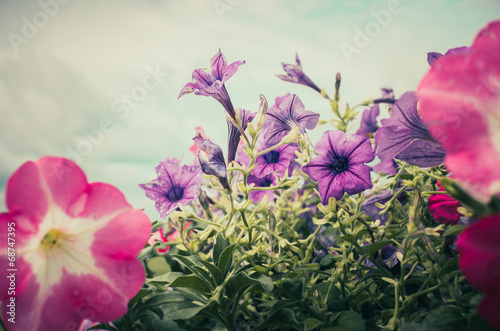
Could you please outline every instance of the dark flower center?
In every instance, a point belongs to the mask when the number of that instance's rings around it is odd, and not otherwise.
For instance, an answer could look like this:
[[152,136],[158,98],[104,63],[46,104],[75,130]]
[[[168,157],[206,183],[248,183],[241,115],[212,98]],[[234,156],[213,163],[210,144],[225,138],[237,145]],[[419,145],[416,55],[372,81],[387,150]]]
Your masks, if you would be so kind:
[[280,159],[280,154],[278,151],[274,150],[263,155],[263,157],[267,164],[270,164],[279,163]]
[[331,164],[330,167],[332,170],[338,173],[342,172],[347,170],[348,167],[347,162],[343,161],[344,160],[340,161],[340,160],[336,162]]
[[263,187],[270,187],[273,183],[271,178],[267,178],[270,176],[265,176],[267,177],[262,178],[262,180],[259,184],[258,186]]
[[169,191],[165,194],[166,198],[171,202],[176,202],[182,199],[183,197],[184,192],[184,188],[176,185],[173,185]]

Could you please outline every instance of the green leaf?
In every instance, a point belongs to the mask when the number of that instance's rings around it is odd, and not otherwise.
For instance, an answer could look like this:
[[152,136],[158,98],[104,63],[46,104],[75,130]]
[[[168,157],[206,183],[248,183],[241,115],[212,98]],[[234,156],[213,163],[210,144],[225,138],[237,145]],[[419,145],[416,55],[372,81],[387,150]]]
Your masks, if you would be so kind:
[[458,257],[453,257],[455,258],[452,258],[445,263],[440,272],[440,277],[444,277],[443,276],[452,272],[458,270]]
[[138,309],[138,311],[142,311],[146,309],[149,309],[153,307],[157,307],[165,303],[177,301],[186,301],[186,300],[185,296],[180,293],[176,292],[165,292],[153,296],[148,299],[143,303],[142,303]]
[[190,288],[199,292],[207,294],[211,292],[209,285],[203,280],[197,276],[193,275],[186,275],[184,276],[177,277],[170,283],[170,287],[185,287]]
[[460,234],[466,226],[467,225],[454,225],[445,230],[443,237],[452,236],[454,236]]
[[219,269],[223,272],[222,273],[224,279],[230,269],[232,262],[232,255],[236,244],[232,244],[224,249],[219,258],[218,265]]
[[273,290],[274,286],[274,284],[271,278],[265,275],[261,274],[255,274],[250,277],[258,282],[259,282],[263,290],[269,293]]
[[150,258],[154,256],[155,250],[157,246],[161,245],[161,243],[159,242],[155,242],[152,246],[148,246],[148,247],[142,249],[138,255],[137,258],[139,261],[143,261]]
[[349,234],[344,234],[346,235],[342,236],[342,239],[351,243],[355,243],[356,241],[355,237],[353,235]]
[[223,251],[230,245],[228,241],[226,240],[222,234],[223,233],[219,233],[216,238],[216,242],[214,246],[213,253],[213,258],[216,265],[219,266],[219,263],[220,257]]
[[304,291],[304,285],[301,279],[292,278],[294,279],[287,279],[290,280],[282,284],[282,289],[289,294],[290,297],[298,300],[302,300],[302,296]]
[[328,328],[328,330],[333,331],[365,331],[366,327],[364,322],[361,316],[357,313],[353,311],[343,311],[338,313],[333,316],[334,320],[332,322],[332,328]]
[[184,320],[189,319],[197,315],[205,306],[200,306],[188,301],[183,301],[181,302],[171,302],[163,306],[162,309],[164,313],[164,319],[171,320]]
[[464,330],[467,324],[467,320],[462,316],[460,309],[450,306],[441,306],[433,310],[427,315],[422,324],[425,328],[425,330],[453,331]]
[[321,325],[325,325],[323,324],[325,323],[317,319],[313,318],[309,318],[304,321],[306,325],[307,330],[312,330]]
[[267,320],[266,320],[255,328],[256,331],[261,330],[267,330],[272,327],[282,327],[287,329],[285,330],[290,330],[290,329],[303,331],[307,329],[305,323],[299,322],[296,320],[294,314],[292,310],[288,308],[284,308],[269,316]]
[[206,268],[208,269],[211,275],[216,282],[217,285],[220,285],[222,283],[223,279],[222,274],[219,268],[209,262],[206,261],[200,258],[199,262]]
[[399,178],[403,180],[412,180],[414,179],[414,175],[410,174],[401,174]]

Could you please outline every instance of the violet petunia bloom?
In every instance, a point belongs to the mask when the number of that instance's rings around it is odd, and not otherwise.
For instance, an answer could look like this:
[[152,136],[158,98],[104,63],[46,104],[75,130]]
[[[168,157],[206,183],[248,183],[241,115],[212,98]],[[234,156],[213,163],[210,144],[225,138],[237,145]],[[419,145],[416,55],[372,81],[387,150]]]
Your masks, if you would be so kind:
[[374,133],[380,128],[377,122],[377,118],[380,113],[380,103],[388,103],[392,104],[395,102],[393,88],[385,87],[381,89],[382,98],[377,99],[373,100],[373,104],[371,108],[365,109],[363,112],[359,129],[357,130],[356,134],[365,136],[369,136]]
[[417,97],[415,93],[410,91],[405,93],[397,100],[392,109],[390,118],[381,120],[382,126],[375,134],[375,147],[376,153],[382,162],[395,158],[399,159],[413,165],[424,167],[428,167],[440,165],[443,161],[446,153],[443,147],[433,139],[424,123],[417,112]]
[[287,75],[282,75],[278,74],[277,77],[285,81],[304,85],[312,88],[321,94],[321,89],[307,76],[303,72],[300,60],[296,52],[296,64],[288,64],[282,63],[283,68]]
[[396,101],[395,98],[393,89],[389,87],[383,87],[381,90],[382,97],[377,99],[373,100],[374,103],[388,103],[392,104]]
[[356,132],[357,135],[367,136],[367,135],[375,133],[379,128],[377,122],[377,118],[380,112],[379,104],[375,103],[371,108],[367,109],[363,112],[359,129]]
[[227,66],[226,60],[219,49],[216,55],[214,55],[210,61],[210,68],[201,68],[193,71],[192,82],[187,83],[182,89],[178,97],[194,92],[197,95],[209,96],[213,97],[220,102],[230,116],[235,120],[235,111],[225,86],[224,84],[237,70],[239,66],[245,63],[245,61],[237,61]]
[[283,178],[285,175],[285,173],[288,169],[288,176],[290,176],[293,169],[293,165],[291,162],[296,158],[295,151],[299,151],[298,146],[287,145],[283,145],[256,158],[255,162],[257,165],[255,169],[253,169],[252,173],[259,177],[264,177],[270,174],[275,173],[278,177]]
[[[272,174],[266,176],[261,178],[251,174],[247,178],[247,183],[256,185],[253,187],[270,187],[276,185],[277,183],[276,177]],[[249,194],[249,199],[252,199],[254,203],[259,203],[267,193],[269,200],[274,200],[275,196],[274,191],[270,190],[258,190],[256,191],[251,191]]]
[[318,154],[310,163],[303,167],[303,171],[307,174],[314,180],[318,182],[318,186],[323,204],[327,204],[331,196],[337,200],[342,198],[344,193],[351,194],[359,193],[372,187],[370,176],[370,168],[364,164],[373,161],[375,157],[369,138],[356,135],[346,135],[343,131],[337,130],[333,130],[325,132],[315,146],[315,149]]
[[[103,183],[88,183],[85,173],[71,160],[54,157],[43,157],[37,161],[24,163],[12,175],[6,183],[6,206],[8,211],[0,214],[0,262],[4,266],[0,271],[0,300],[2,304],[2,324],[12,331],[23,330],[35,331],[46,330],[77,330],[84,320],[106,322],[115,320],[127,313],[128,303],[142,287],[146,278],[144,267],[136,257],[147,242],[151,232],[151,223],[143,211],[133,209],[124,196],[116,187]],[[17,319],[12,318],[13,302]],[[15,292],[11,283],[15,282]],[[15,252],[14,261],[11,255]]]
[[189,204],[199,196],[201,182],[203,175],[196,161],[191,164],[180,166],[180,160],[176,158],[169,158],[161,162],[155,169],[158,177],[148,183],[138,185],[144,190],[147,197],[155,201],[155,206],[163,219],[180,204],[184,206]]
[[447,168],[466,191],[481,202],[488,203],[492,196],[500,193],[500,46],[500,21],[495,21],[479,32],[475,39],[470,53],[443,57],[432,66],[421,82],[417,92],[420,98],[419,112],[434,138],[444,146],[447,152],[445,162]]
[[444,55],[440,53],[436,52],[429,52],[427,55],[427,60],[429,65],[432,66],[436,60],[444,56],[454,55],[465,54],[470,54],[473,48],[464,46],[465,47],[460,47],[449,49]]
[[305,133],[306,128],[310,130],[315,128],[319,119],[319,114],[308,110],[304,110],[304,106],[300,99],[295,94],[286,96],[277,107],[271,107],[266,114],[266,122],[264,126],[265,133],[266,144],[271,146],[280,142],[282,138],[286,136],[294,127],[298,127],[301,133]]
[[208,139],[203,138],[199,132],[196,137],[192,138],[200,149],[198,153],[198,159],[203,173],[217,177],[221,184],[225,189],[230,190],[229,181],[228,183],[226,165],[223,153],[221,147],[215,144]]
[[395,159],[388,159],[390,160],[383,161],[371,167],[374,172],[376,172],[388,175],[396,175],[398,171],[398,164],[393,160]]
[[[228,163],[232,162],[235,158],[239,143],[241,134],[238,128],[228,119],[227,121],[228,131]],[[242,126],[243,131],[247,129],[248,124],[255,118],[257,112],[251,112],[248,110],[241,109],[237,109],[238,115],[240,119]]]

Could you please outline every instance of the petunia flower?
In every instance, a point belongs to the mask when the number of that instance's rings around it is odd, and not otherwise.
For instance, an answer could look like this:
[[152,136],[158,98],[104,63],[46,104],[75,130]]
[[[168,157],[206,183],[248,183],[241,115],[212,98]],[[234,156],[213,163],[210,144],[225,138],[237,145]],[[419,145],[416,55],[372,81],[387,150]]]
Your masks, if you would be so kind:
[[227,170],[225,161],[223,153],[221,147],[215,144],[208,139],[203,138],[199,132],[197,136],[193,139],[200,149],[198,153],[198,158],[201,168],[204,173],[208,175],[212,175],[218,178],[221,184],[225,189],[230,190],[230,186],[227,177]]
[[381,90],[382,94],[382,98],[377,99],[373,100],[373,106],[370,108],[364,110],[361,116],[361,122],[358,131],[355,133],[363,136],[369,136],[377,131],[379,127],[377,122],[377,118],[380,113],[380,103],[394,103],[394,91],[389,87],[383,87]]
[[[239,143],[241,134],[238,128],[228,119],[227,121],[228,131],[228,163],[232,162],[235,158]],[[237,109],[238,115],[240,119],[242,126],[242,130],[245,131],[248,125],[256,116],[256,112],[252,112],[248,110],[241,109]]]
[[331,130],[325,132],[315,146],[316,153],[318,154],[310,163],[303,167],[303,171],[307,174],[314,180],[318,182],[318,186],[323,204],[327,204],[330,196],[338,200],[342,198],[344,193],[351,194],[359,193],[372,187],[370,176],[370,168],[364,164],[373,161],[375,157],[369,138],[356,135],[347,135],[343,132],[338,130]]
[[424,167],[428,167],[440,165],[444,161],[445,152],[444,148],[432,138],[426,126],[419,116],[417,109],[417,97],[415,93],[410,91],[403,94],[395,103],[392,109],[390,118],[381,120],[382,126],[375,134],[375,148],[377,156],[384,162],[393,158],[399,159],[413,165]]
[[[103,183],[88,183],[84,172],[74,163],[66,158],[44,157],[35,162],[26,162],[12,174],[6,185],[6,204],[8,211],[0,214],[0,259],[2,267],[0,274],[0,300],[2,304],[2,319],[9,330],[77,330],[85,319],[95,322],[105,322],[117,319],[127,312],[129,300],[139,291],[145,280],[145,271],[142,264],[136,257],[148,240],[151,230],[151,224],[147,216],[140,210],[132,209],[121,192],[113,186]],[[10,302],[15,302],[15,323],[9,322]],[[8,291],[11,281],[15,282],[15,291]],[[8,253],[15,253],[15,259],[8,259],[14,255]]]
[[459,266],[466,278],[472,285],[485,294],[478,306],[478,314],[487,320],[493,328],[500,329],[500,317],[498,310],[500,299],[500,263],[500,240],[500,213],[490,215],[483,219],[467,227],[459,236],[457,241],[457,245],[459,253]]
[[[272,174],[266,176],[261,178],[251,174],[247,178],[247,183],[256,185],[253,187],[268,187],[275,186],[277,183],[276,177]],[[257,190],[249,192],[249,199],[253,199],[253,203],[259,203],[267,193],[269,200],[274,200],[275,196],[274,191],[270,190]]]
[[398,171],[397,168],[398,168],[398,164],[393,160],[395,159],[388,159],[390,160],[383,161],[373,166],[372,169],[375,172],[382,173],[388,175],[396,175]]
[[443,145],[447,152],[445,163],[448,170],[453,173],[456,180],[466,191],[480,201],[487,203],[493,195],[500,193],[500,104],[500,20],[491,23],[477,35],[469,53],[443,57],[434,64],[421,82],[417,92],[420,99],[419,111],[432,136]]
[[[289,177],[291,175],[296,164],[292,162],[297,158],[294,152],[299,150],[298,146],[290,145],[283,145],[262,155],[257,157],[255,161],[256,166],[251,173],[258,177],[264,177],[270,174],[275,173],[278,177],[283,178],[287,169]],[[242,164],[249,165],[250,159],[243,149],[239,149],[237,157],[238,163]],[[272,146],[265,145],[263,135],[260,135],[257,144],[257,153],[262,151]]]
[[224,84],[237,70],[239,66],[245,63],[245,61],[237,61],[227,66],[226,60],[220,50],[214,55],[210,61],[210,68],[201,68],[193,71],[192,82],[187,83],[182,89],[178,97],[194,92],[197,95],[209,96],[213,97],[220,102],[231,118],[235,119],[235,111],[225,86]]
[[180,204],[184,206],[189,204],[194,200],[198,198],[201,183],[203,175],[196,161],[191,164],[181,166],[178,158],[169,158],[161,162],[155,169],[158,177],[148,183],[139,185],[145,192],[147,197],[155,201],[155,206],[163,219]]
[[284,97],[277,107],[271,107],[266,114],[266,122],[264,126],[266,143],[268,145],[274,145],[280,142],[282,138],[288,134],[292,128],[297,127],[301,133],[305,133],[306,129],[312,130],[317,126],[320,114],[310,111],[304,110],[304,106],[300,99],[295,94]]
[[444,56],[454,55],[461,54],[470,54],[472,50],[470,47],[467,47],[463,46],[465,47],[460,47],[449,49],[444,55],[440,53],[436,52],[429,52],[427,56],[427,60],[429,65],[432,66],[436,60]]
[[387,103],[392,104],[396,101],[395,98],[393,89],[389,87],[383,87],[381,90],[382,97],[377,99],[373,100],[374,103]]
[[[361,206],[366,215],[371,216],[373,221],[379,220],[381,225],[385,225],[388,217],[388,212],[381,215],[377,214],[383,209],[378,207],[377,208],[377,203],[384,204],[388,202],[393,196],[391,189],[386,189],[376,194],[370,193],[374,195],[372,195],[363,202]],[[402,203],[406,200],[407,196],[402,193],[397,198],[398,201]],[[404,188],[403,192],[411,190],[411,188]]]
[[[434,194],[429,197],[428,205],[428,209],[431,214],[437,222],[445,224],[453,224],[451,225],[457,224],[461,214],[456,210],[463,205],[448,194]],[[439,191],[444,191],[444,189],[438,181]]]
[[[166,243],[176,241],[179,237],[180,239],[181,234],[178,230],[172,227],[170,227],[167,233],[164,233],[163,227],[161,227],[161,228],[154,232],[151,236],[148,241],[148,244],[152,246],[157,241],[161,242],[162,243]],[[160,253],[165,253],[169,251],[170,245],[168,245],[164,248],[159,248],[156,250]],[[190,222],[186,222],[185,227],[187,228],[190,224]]]
[[[194,142],[192,146],[189,149],[189,150],[196,158],[200,149],[199,149],[198,145]],[[200,126],[194,128],[196,133],[201,135],[204,139],[205,138],[207,137],[202,127]]]
[[296,64],[288,64],[282,63],[283,68],[287,75],[282,75],[278,74],[277,77],[285,81],[304,85],[312,88],[321,94],[321,89],[313,82],[312,82],[310,78],[304,74],[298,54],[296,52]]
[[377,117],[379,116],[380,111],[379,104],[375,103],[371,108],[367,109],[363,112],[359,129],[356,132],[357,135],[367,136],[376,132],[379,128],[377,121]]

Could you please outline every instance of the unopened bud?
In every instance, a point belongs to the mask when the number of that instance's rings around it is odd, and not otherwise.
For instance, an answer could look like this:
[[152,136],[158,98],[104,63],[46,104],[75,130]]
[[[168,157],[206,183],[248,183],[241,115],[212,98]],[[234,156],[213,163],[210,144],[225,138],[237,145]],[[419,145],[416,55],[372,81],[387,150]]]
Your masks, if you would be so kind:
[[262,94],[258,97],[260,97],[260,101],[261,101],[255,122],[257,127],[255,128],[258,130],[259,130],[264,126],[265,120],[265,116],[267,112],[268,108],[268,103],[265,97]]
[[205,191],[201,191],[200,195],[199,196],[200,205],[201,205],[204,211],[205,215],[208,219],[212,219],[212,212],[211,214],[208,198]]

